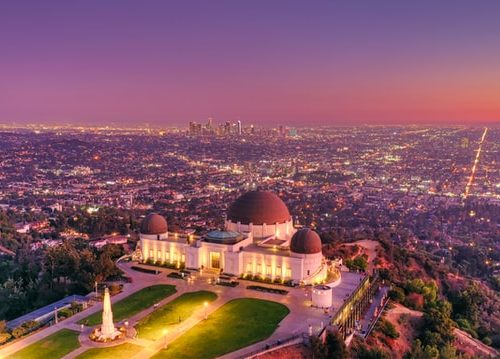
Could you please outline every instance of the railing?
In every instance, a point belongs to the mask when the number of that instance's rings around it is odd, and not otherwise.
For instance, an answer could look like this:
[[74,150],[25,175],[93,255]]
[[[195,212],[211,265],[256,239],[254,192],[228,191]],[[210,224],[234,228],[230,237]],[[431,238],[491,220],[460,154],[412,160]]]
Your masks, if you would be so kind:
[[262,349],[255,350],[251,352],[235,358],[236,359],[249,359],[254,358],[258,355],[264,354],[264,353],[281,348],[295,344],[303,343],[308,337],[305,333],[301,333],[303,334],[299,334],[277,341],[273,344],[268,344],[264,345]]
[[377,322],[380,318],[386,306],[389,301],[389,297],[386,297],[383,305],[378,313],[377,317],[375,318],[369,326],[364,336],[364,338],[367,338],[370,334]]

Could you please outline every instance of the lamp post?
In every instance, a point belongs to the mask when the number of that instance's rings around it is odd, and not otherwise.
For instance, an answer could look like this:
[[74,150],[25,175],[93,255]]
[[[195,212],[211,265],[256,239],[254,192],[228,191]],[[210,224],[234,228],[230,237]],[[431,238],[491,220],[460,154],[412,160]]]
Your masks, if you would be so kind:
[[207,310],[208,302],[205,301],[204,304],[204,308],[205,318],[204,318],[206,321],[207,317]]
[[167,349],[167,337],[168,331],[169,330],[165,329],[164,328],[163,333],[165,339],[164,344],[164,349]]

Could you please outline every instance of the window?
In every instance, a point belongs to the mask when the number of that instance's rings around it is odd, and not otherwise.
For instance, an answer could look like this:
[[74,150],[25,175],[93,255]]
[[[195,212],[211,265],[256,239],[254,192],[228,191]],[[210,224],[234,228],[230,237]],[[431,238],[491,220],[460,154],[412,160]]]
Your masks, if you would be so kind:
[[152,258],[154,257],[154,251],[151,249],[149,252],[149,257]]
[[307,270],[307,274],[309,277],[310,273],[310,270]]
[[162,260],[162,252],[163,251],[159,250],[157,252],[157,259],[158,261]]
[[256,267],[256,271],[258,274],[262,274],[262,271],[260,263],[259,265],[258,263]]
[[185,254],[181,255],[181,262],[184,263],[185,263],[185,255],[183,255]]
[[271,276],[272,274],[272,270],[271,265],[267,265],[266,268],[266,274],[267,276]]
[[286,272],[285,276],[289,278],[292,276],[291,271],[291,269],[290,268],[286,268],[285,274]]
[[282,274],[282,267],[278,265],[276,268],[276,274],[277,276],[281,276]]
[[253,264],[250,262],[251,263],[247,263],[246,267],[246,271],[247,273],[251,273],[253,268]]
[[169,261],[169,254],[167,251],[165,254],[165,260],[166,262]]

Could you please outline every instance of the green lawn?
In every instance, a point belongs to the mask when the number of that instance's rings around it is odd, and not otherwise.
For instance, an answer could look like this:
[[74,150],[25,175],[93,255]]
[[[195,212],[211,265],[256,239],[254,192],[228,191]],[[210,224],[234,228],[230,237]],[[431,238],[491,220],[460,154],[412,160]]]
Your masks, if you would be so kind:
[[17,359],[32,359],[61,358],[76,349],[80,346],[78,339],[79,332],[67,329],[62,329],[47,337],[36,342],[13,354],[8,358]]
[[96,348],[90,349],[77,356],[76,359],[113,359],[120,358],[131,357],[138,353],[143,347],[133,344],[129,343],[125,343],[120,345],[112,347],[104,348]]
[[218,297],[215,293],[208,291],[198,291],[183,294],[177,298],[151,313],[140,321],[136,327],[140,338],[152,340],[156,340],[162,337],[165,326],[176,324],[190,317],[195,310],[203,307],[203,303],[213,301]]
[[279,303],[251,298],[243,298],[230,301],[210,315],[208,319],[199,323],[176,340],[168,344],[168,349],[160,351],[152,358],[173,358],[177,359],[188,358],[199,358],[210,359],[234,351],[265,339],[275,331],[279,323],[290,312],[287,307]]
[[[156,285],[144,288],[141,290],[132,294],[116,303],[112,304],[113,317],[115,322],[128,318],[151,306],[161,300],[175,293],[176,291],[175,286],[171,285]],[[99,311],[79,321],[78,323],[90,326],[101,324],[102,318],[102,311]]]

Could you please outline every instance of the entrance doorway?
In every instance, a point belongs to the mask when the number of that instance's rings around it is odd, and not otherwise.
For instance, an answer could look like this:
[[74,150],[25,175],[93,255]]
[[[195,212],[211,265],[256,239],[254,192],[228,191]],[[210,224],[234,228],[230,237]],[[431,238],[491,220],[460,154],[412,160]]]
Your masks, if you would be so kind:
[[210,252],[210,258],[211,268],[218,269],[220,269],[220,253],[218,252]]

